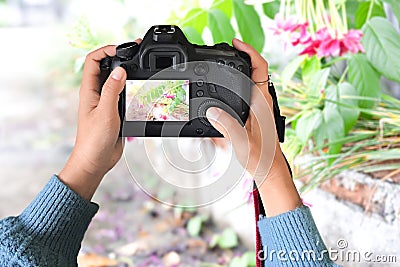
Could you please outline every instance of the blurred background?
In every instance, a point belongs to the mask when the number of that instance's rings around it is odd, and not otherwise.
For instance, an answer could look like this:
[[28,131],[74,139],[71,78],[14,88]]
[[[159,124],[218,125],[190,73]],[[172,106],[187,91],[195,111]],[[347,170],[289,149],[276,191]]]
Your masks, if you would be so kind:
[[[211,45],[237,37],[251,44],[268,59],[283,113],[287,118],[287,132],[284,150],[294,168],[296,182],[306,204],[310,206],[318,226],[327,246],[336,249],[338,240],[345,238],[349,250],[367,251],[379,255],[397,255],[397,265],[400,260],[398,244],[400,233],[400,85],[400,62],[400,36],[399,31],[400,3],[394,0],[348,1],[324,1],[306,0],[296,1],[226,0],[192,1],[66,0],[0,0],[0,50],[2,54],[0,79],[0,217],[18,215],[47,182],[51,175],[60,171],[73,147],[77,121],[78,93],[84,56],[91,50],[106,44],[116,44],[142,37],[150,26],[169,23],[179,25],[192,43]],[[85,238],[79,261],[82,266],[254,266],[254,239],[255,227],[249,189],[251,178],[244,176],[236,188],[223,199],[207,207],[199,209],[172,208],[158,203],[141,191],[134,183],[125,162],[121,161],[107,176],[93,200],[102,205]],[[387,263],[345,261],[339,258],[338,262],[348,266],[396,266],[395,262]],[[191,154],[201,153],[192,149],[198,141],[190,140],[180,144]],[[156,140],[146,140],[153,148],[152,155],[158,156],[160,143]],[[143,144],[143,139],[133,139],[128,144],[130,151]],[[151,170],[138,168],[141,175],[151,180]],[[230,150],[216,149],[223,161]],[[140,167],[140,156],[135,163]],[[169,194],[160,190],[159,194]]]

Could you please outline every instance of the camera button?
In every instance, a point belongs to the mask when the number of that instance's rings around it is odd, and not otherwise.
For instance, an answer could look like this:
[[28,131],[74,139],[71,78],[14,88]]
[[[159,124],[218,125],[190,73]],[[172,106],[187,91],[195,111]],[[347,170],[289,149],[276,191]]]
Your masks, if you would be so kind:
[[196,93],[197,96],[200,97],[204,96],[204,91],[202,90],[198,90]]
[[238,71],[243,71],[244,69],[243,65],[238,65],[237,68]]
[[199,76],[203,76],[207,74],[209,70],[208,66],[206,65],[208,64],[202,63],[198,63],[194,68],[194,73]]
[[200,79],[196,81],[197,86],[202,87],[204,85],[204,81]]
[[211,93],[216,93],[217,92],[216,87],[214,84],[209,84],[208,88]]
[[225,61],[223,60],[219,60],[218,59],[217,64],[221,65],[225,65]]
[[199,128],[197,129],[196,130],[196,134],[201,135],[205,134],[204,133],[203,129]]
[[229,67],[234,68],[235,68],[235,64],[232,62],[231,61],[228,65]]
[[138,66],[136,64],[132,64],[130,67],[130,71],[135,72],[138,70]]

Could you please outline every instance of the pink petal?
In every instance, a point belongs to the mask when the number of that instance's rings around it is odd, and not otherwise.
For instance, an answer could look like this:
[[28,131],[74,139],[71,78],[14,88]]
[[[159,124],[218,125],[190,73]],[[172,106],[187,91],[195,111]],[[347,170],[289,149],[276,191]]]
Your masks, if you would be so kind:
[[330,39],[332,40],[322,41],[318,49],[318,53],[317,53],[319,57],[338,56],[340,55],[340,41],[335,39]]
[[302,202],[305,206],[312,207],[313,205],[307,202],[302,198],[302,200],[301,198]]

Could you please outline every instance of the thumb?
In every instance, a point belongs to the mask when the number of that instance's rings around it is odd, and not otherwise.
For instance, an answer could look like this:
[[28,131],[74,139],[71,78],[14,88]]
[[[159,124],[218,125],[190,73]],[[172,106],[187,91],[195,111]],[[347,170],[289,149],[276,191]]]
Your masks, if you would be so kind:
[[100,100],[98,105],[103,109],[112,111],[117,110],[119,98],[119,95],[122,91],[124,87],[126,80],[126,72],[122,67],[118,67],[113,70],[108,78],[104,84],[102,88]]
[[223,110],[215,107],[211,107],[207,109],[206,114],[207,118],[210,122],[214,128],[215,128],[226,138],[231,141],[236,140],[244,136],[242,135],[245,134],[245,128],[240,125],[238,121],[229,114]]

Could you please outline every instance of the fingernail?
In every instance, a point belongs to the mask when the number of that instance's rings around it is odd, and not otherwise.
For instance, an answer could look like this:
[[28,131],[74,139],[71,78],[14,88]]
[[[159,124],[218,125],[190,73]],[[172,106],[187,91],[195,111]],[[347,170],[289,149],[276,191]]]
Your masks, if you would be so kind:
[[240,43],[244,43],[244,42],[237,38],[234,38],[234,40],[238,41]]
[[220,109],[214,107],[210,107],[206,112],[206,116],[211,119],[217,121],[219,117],[221,111],[220,110]]
[[112,71],[111,76],[113,79],[118,81],[121,80],[124,74],[125,70],[123,68],[119,67],[116,68]]

